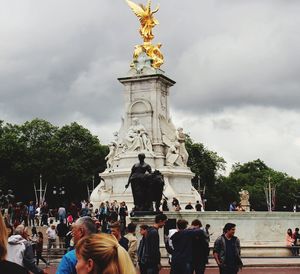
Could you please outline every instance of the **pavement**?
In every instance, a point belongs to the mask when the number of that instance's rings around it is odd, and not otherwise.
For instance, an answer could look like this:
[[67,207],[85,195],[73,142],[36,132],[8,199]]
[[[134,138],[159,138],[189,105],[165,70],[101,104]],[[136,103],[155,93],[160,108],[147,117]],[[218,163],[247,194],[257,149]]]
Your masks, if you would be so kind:
[[[300,274],[300,257],[275,257],[273,258],[243,258],[244,267],[240,273],[243,274]],[[219,272],[215,261],[211,258],[208,264],[206,269],[205,274],[218,274]],[[56,273],[57,265],[53,263],[50,267],[45,268],[46,273],[52,274]],[[170,274],[170,268],[163,268],[160,272],[160,274]]]

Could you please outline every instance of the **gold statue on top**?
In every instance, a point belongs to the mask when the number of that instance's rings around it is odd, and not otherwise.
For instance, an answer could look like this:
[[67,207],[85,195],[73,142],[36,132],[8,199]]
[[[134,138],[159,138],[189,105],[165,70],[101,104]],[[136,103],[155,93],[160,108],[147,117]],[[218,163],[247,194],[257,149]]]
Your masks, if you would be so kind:
[[152,67],[159,68],[163,63],[163,56],[160,50],[161,44],[153,45],[152,46],[151,41],[154,37],[152,30],[155,26],[159,24],[158,19],[154,18],[154,14],[159,10],[159,7],[151,11],[151,0],[148,0],[146,7],[142,4],[137,4],[129,0],[126,0],[128,4],[137,17],[138,17],[141,24],[139,31],[143,39],[144,43],[140,45],[135,46],[133,57],[134,62],[143,51],[152,59]]

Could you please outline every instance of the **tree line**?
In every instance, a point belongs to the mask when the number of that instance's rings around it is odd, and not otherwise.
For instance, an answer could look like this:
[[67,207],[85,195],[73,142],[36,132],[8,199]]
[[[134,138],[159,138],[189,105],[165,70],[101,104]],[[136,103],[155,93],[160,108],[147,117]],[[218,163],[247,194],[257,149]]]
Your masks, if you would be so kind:
[[[14,190],[17,197],[27,200],[34,199],[34,184],[38,185],[40,173],[44,182],[48,182],[48,192],[51,198],[55,200],[55,196],[51,197],[53,187],[64,186],[67,196],[62,198],[67,201],[83,199],[87,197],[87,185],[91,186],[93,178],[96,186],[99,181],[99,173],[105,170],[106,165],[104,159],[108,152],[108,147],[101,144],[99,138],[95,136],[87,129],[75,122],[61,127],[57,127],[42,119],[35,119],[20,125],[0,122],[0,189],[6,191],[10,188]],[[249,190],[251,207],[255,210],[267,210],[265,194],[265,188],[269,180],[276,189],[275,210],[291,210],[295,204],[300,203],[300,181],[286,174],[272,169],[259,159],[244,164],[236,163],[232,168],[231,172],[226,176],[224,174],[226,162],[221,156],[205,147],[202,143],[195,142],[188,136],[186,146],[189,156],[188,165],[195,174],[192,183],[196,189],[201,191],[206,203],[206,210],[227,210],[230,202],[239,200],[239,192],[241,188]]]

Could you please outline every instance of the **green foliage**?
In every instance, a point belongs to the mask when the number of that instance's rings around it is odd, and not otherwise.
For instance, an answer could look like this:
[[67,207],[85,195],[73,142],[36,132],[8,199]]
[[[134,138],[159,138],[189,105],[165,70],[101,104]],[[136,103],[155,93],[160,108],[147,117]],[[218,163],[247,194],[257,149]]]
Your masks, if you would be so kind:
[[272,187],[276,188],[275,210],[285,210],[283,209],[291,210],[297,199],[297,193],[299,193],[300,187],[300,182],[284,173],[276,171],[269,167],[261,160],[259,159],[243,164],[238,163],[234,165],[229,176],[223,178],[219,186],[222,191],[217,194],[223,196],[223,200],[220,204],[220,209],[225,210],[231,201],[239,201],[239,197],[238,193],[242,188],[249,191],[251,208],[255,210],[267,210],[267,207],[265,194],[265,190],[270,180]]
[[59,128],[46,121],[38,119],[35,119],[22,125],[5,124],[0,120],[0,187],[6,189],[13,188],[20,197],[29,199],[33,199],[33,183],[39,182],[39,174],[43,174],[43,181],[47,182],[50,190],[54,185],[66,187],[69,199],[86,197],[87,190],[86,184],[92,181],[92,176],[98,177],[98,173],[106,168],[104,158],[107,153],[107,147],[101,145],[97,137],[92,135],[89,131],[76,123]]

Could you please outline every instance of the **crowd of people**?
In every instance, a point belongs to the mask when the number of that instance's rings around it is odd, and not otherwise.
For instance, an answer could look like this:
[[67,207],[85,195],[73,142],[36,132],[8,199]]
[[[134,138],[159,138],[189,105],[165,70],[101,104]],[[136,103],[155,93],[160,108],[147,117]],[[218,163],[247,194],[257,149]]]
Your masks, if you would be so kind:
[[[59,223],[55,225],[55,220],[51,218],[45,233],[48,239],[48,249],[53,248],[57,236],[65,240],[60,231],[65,229],[64,233],[69,230],[73,243],[62,258],[57,269],[58,274],[70,273],[133,274],[138,271],[142,274],[159,274],[161,267],[161,261],[159,229],[164,227],[168,221],[166,215],[162,213],[155,216],[153,225],[143,224],[139,226],[139,231],[142,238],[138,240],[136,233],[136,223],[124,224],[120,215],[120,208],[127,208],[123,202],[119,205],[113,203],[109,205],[109,211],[115,206],[114,212],[119,212],[108,218],[106,229],[102,227],[101,219],[89,213],[90,204],[82,202],[81,208],[74,217],[72,223],[68,225],[68,214],[58,214],[66,218],[57,218]],[[186,220],[178,219],[176,229],[170,229],[164,240],[166,249],[170,256],[171,274],[201,274],[205,272],[205,267],[208,262],[210,233],[208,224],[203,228],[201,221],[196,219],[189,225]],[[43,233],[32,226],[31,236],[28,229],[23,223],[13,227],[0,214],[0,261],[1,273],[45,273],[45,271],[37,266],[41,259],[47,265],[48,263],[42,256],[43,246]],[[230,223],[225,225],[223,233],[215,242],[213,254],[220,269],[221,274],[237,273],[242,264],[240,258],[240,246],[238,238],[234,237],[235,225]],[[108,205],[102,207],[108,209]],[[13,272],[8,269],[14,269]]]

